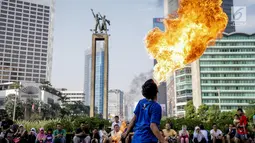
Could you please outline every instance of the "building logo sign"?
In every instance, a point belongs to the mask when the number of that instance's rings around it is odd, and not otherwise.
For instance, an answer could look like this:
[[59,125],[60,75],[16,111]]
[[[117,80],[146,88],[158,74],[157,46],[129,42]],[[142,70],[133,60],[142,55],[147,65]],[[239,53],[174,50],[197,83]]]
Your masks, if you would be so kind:
[[232,26],[241,26],[246,25],[246,16],[247,18],[246,7],[244,6],[232,6],[231,9],[231,18]]
[[156,22],[162,23],[164,19],[162,18],[156,18]]

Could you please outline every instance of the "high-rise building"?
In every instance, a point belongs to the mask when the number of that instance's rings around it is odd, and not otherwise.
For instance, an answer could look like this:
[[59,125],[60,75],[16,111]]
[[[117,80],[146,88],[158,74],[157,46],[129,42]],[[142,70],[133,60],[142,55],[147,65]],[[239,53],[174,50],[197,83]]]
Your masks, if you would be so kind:
[[[157,99],[162,108],[163,112],[162,112],[164,117],[165,116],[167,115],[167,99],[166,82],[163,82],[159,85],[158,90],[158,99]],[[163,18],[153,18],[153,28],[158,27],[160,30],[164,31]],[[154,59],[154,65],[158,64],[157,63],[156,59]]]
[[[103,109],[104,91],[104,45],[103,41],[96,41],[96,70],[95,93],[95,112],[98,114],[103,114]],[[91,88],[91,60],[92,62],[91,50],[87,50],[89,51],[85,54],[85,80],[84,84],[85,100],[85,105],[90,105],[90,100],[91,92],[90,94]]]
[[13,81],[34,81],[38,82],[43,81],[51,81],[52,61],[52,54],[53,32],[53,21],[55,12],[54,7],[55,0],[1,0],[0,3],[0,70],[0,83],[8,82]]
[[238,108],[244,108],[250,105],[249,102],[251,101],[255,101],[255,33],[250,35],[245,33],[232,33],[230,34],[224,33],[223,38],[216,41],[216,45],[208,47],[203,56],[191,66],[194,73],[192,80],[193,84],[199,85],[197,87],[193,87],[193,101],[195,106],[197,107],[203,103],[209,105],[218,105],[221,110],[235,110]]
[[223,0],[222,6],[223,10],[227,15],[229,20],[228,23],[227,28],[226,26],[225,32],[228,33],[235,32],[235,24],[232,20],[231,22],[231,9],[233,6],[233,0]]
[[124,97],[123,99],[124,92],[118,89],[111,89],[110,91],[109,89],[108,98],[108,113],[109,117],[107,118],[111,119],[115,116],[120,116],[118,117],[123,118],[124,116],[124,109],[123,104],[124,106],[124,99],[123,101]]

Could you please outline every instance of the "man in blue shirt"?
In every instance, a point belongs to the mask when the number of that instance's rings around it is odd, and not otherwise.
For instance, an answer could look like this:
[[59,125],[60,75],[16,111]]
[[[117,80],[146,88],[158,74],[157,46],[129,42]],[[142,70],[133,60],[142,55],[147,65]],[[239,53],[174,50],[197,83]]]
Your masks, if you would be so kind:
[[135,111],[134,112],[134,116],[126,132],[127,133],[124,133],[122,137],[126,138],[130,131],[134,128],[135,133],[134,134],[132,141],[132,143],[156,143],[159,141],[162,143],[167,143],[164,139],[159,130],[159,126],[162,114],[161,106],[157,103],[157,96],[158,90],[157,86],[153,80],[149,79],[143,84],[142,89],[142,93],[145,98],[140,100],[136,107]]

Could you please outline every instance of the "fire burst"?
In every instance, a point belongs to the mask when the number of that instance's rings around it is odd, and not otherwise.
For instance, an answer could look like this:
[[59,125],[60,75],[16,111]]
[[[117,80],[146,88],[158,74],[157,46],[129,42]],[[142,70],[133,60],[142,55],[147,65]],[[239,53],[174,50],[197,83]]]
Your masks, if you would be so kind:
[[179,3],[180,6],[177,12],[179,18],[173,19],[171,15],[163,21],[165,27],[165,31],[163,33],[159,28],[155,28],[148,33],[146,37],[145,42],[147,50],[151,56],[157,60],[157,64],[155,66],[153,75],[155,80],[159,83],[166,80],[167,75],[171,75],[175,70],[179,69],[184,68],[184,66],[191,63],[197,59],[203,54],[206,49],[207,45],[213,45],[216,38],[221,37],[223,32],[226,27],[228,22],[228,18],[221,8],[222,0],[180,0]]

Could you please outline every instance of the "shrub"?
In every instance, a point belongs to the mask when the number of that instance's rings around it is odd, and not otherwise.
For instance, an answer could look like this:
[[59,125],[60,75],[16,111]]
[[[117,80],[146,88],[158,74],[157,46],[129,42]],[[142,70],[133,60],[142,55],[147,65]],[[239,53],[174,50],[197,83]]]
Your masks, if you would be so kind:
[[106,128],[110,126],[110,122],[107,120],[102,119],[98,118],[90,118],[86,116],[78,116],[74,117],[69,117],[61,119],[48,120],[32,121],[27,121],[21,120],[23,121],[17,121],[17,124],[22,124],[28,130],[30,130],[32,128],[36,128],[37,132],[42,126],[45,130],[48,130],[50,128],[54,130],[55,128],[56,130],[56,125],[57,123],[61,123],[62,124],[64,129],[68,132],[72,132],[79,128],[81,122],[84,122],[88,124],[91,130],[99,127],[100,124],[104,124]]

